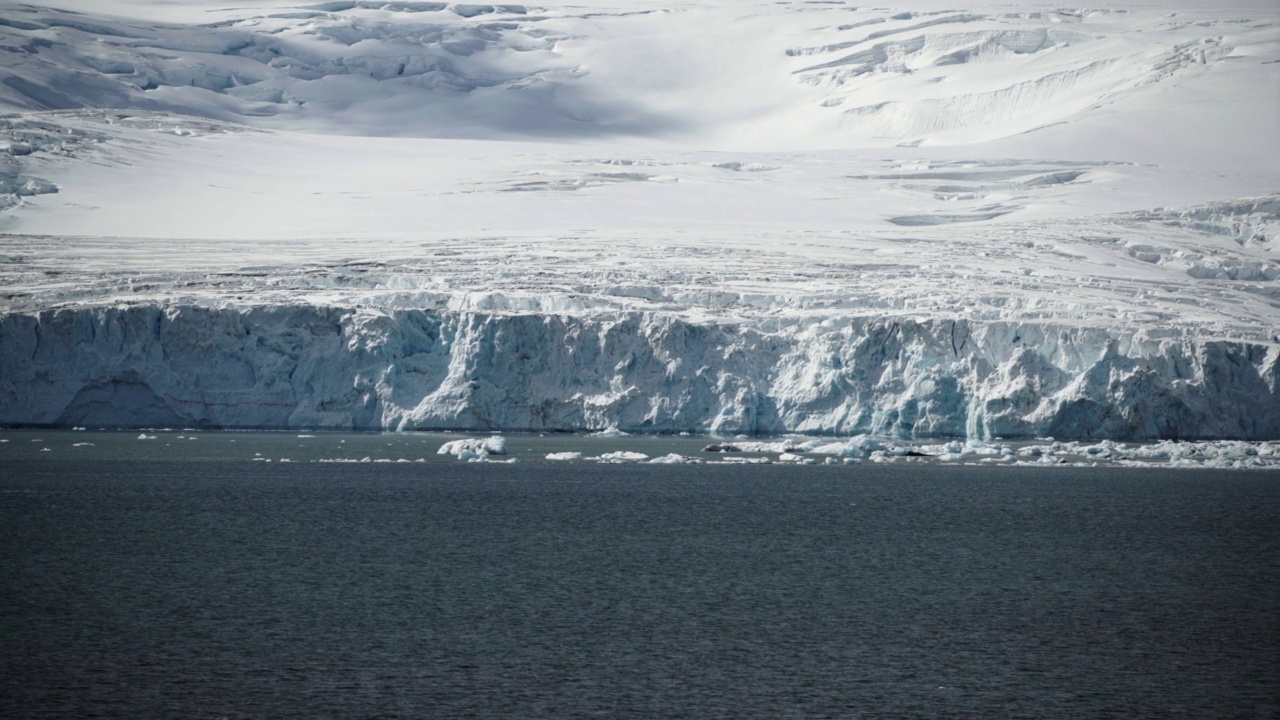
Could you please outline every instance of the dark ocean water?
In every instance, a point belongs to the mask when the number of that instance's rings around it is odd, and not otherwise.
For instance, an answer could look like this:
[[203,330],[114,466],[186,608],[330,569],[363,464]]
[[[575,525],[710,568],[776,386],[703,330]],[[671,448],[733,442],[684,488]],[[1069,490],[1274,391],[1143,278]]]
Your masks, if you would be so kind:
[[14,452],[0,466],[0,714],[7,718],[746,717],[1263,718],[1280,716],[1280,478],[1276,474],[1116,469],[1062,470],[921,466],[792,467],[271,463],[196,458],[35,457]]

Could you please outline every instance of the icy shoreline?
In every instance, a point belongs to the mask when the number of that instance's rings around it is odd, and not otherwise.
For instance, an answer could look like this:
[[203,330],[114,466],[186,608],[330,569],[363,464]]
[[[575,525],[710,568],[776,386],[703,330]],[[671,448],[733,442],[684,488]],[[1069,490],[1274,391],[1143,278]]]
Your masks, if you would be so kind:
[[1280,346],[1027,322],[973,322],[946,318],[837,317],[702,321],[668,313],[624,312],[579,315],[505,314],[296,305],[234,309],[176,304],[80,308],[0,315],[0,425],[528,431],[609,429],[643,433],[870,435],[888,438],[1053,438],[1127,441],[1170,439],[1270,440],[1280,438]]
[[656,435],[602,435],[598,433],[533,433],[475,434],[436,432],[321,431],[300,434],[295,430],[211,430],[156,428],[130,431],[78,427],[66,429],[0,429],[0,467],[11,461],[61,462],[94,459],[127,462],[187,460],[304,464],[308,463],[432,465],[458,463],[499,464],[642,465],[658,467],[671,465],[740,466],[787,465],[842,468],[857,474],[859,467],[883,466],[1075,469],[1126,468],[1153,470],[1223,470],[1280,471],[1280,441],[1169,441],[1126,443],[1111,441],[1068,441],[1045,438],[1025,441],[991,440],[898,440],[861,435],[847,438]]

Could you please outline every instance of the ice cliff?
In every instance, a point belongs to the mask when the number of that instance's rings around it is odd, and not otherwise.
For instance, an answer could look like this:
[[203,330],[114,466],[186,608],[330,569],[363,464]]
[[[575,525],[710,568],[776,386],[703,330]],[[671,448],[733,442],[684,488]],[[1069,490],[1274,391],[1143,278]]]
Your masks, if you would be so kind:
[[1140,439],[1210,437],[1252,439],[1280,437],[1280,345],[1149,336],[1139,331],[1088,329],[1061,324],[891,318],[699,320],[668,313],[624,312],[565,315],[376,309],[312,305],[213,308],[175,303],[15,312],[0,316],[0,423],[108,426],[560,430],[616,427],[627,431],[664,432],[874,434],[901,437],[1028,437]]

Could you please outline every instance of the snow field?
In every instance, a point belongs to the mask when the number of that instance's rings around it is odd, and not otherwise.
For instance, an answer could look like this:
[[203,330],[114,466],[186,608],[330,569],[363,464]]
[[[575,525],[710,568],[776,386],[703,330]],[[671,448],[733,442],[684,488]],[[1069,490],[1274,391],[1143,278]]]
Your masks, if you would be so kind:
[[156,21],[154,5],[117,4],[118,15],[104,15],[101,3],[76,12],[27,5],[9,9],[0,41],[19,53],[0,84],[0,103],[27,111],[125,107],[174,112],[280,129],[375,135],[514,138],[648,137],[709,148],[728,142],[740,149],[915,145],[985,142],[1052,125],[1162,82],[1211,73],[1220,64],[1274,55],[1279,25],[1274,6],[1185,13],[1105,6],[1082,10],[1027,6],[954,11],[915,3],[911,10],[861,7],[843,3],[748,3],[711,1],[666,5],[645,2],[526,5],[346,2],[272,6],[268,3],[192,6],[185,17]]

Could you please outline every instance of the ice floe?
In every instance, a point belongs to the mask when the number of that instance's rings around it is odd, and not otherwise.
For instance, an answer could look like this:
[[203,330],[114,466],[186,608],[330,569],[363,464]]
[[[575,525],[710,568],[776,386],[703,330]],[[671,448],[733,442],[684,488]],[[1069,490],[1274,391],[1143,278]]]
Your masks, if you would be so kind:
[[491,456],[506,455],[507,451],[506,439],[498,434],[487,438],[467,438],[444,443],[436,452],[440,455],[453,455],[461,460],[474,461],[487,461]]
[[857,465],[864,462],[879,463],[977,464],[1026,467],[1095,467],[1108,466],[1225,469],[1261,469],[1280,470],[1280,441],[1162,441],[1151,443],[1128,443],[1112,441],[1059,441],[1051,439],[1004,442],[963,441],[903,442],[890,439],[876,439],[864,435],[842,440],[795,437],[756,441],[737,439],[731,444],[739,449],[727,453],[722,448],[725,443],[713,443],[703,448],[704,457],[674,453],[652,458],[636,451],[615,451],[595,456],[579,451],[547,453],[545,460],[607,463],[688,464],[759,464],[778,463],[802,465]]
[[646,461],[649,464],[696,464],[701,463],[704,461],[697,458],[681,455],[677,453],[668,453],[670,454],[652,458]]
[[647,461],[649,458],[648,454],[631,451],[615,451],[602,454],[595,458],[597,461],[608,463],[622,463]]

